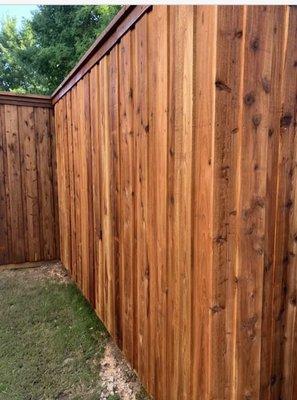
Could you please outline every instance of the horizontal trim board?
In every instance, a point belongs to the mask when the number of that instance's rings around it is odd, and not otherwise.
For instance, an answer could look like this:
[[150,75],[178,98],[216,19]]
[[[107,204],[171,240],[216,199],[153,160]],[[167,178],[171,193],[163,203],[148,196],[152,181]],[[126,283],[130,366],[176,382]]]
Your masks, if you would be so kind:
[[52,95],[52,102],[54,104],[64,95],[110,50],[117,42],[141,17],[145,13],[151,9],[152,5],[147,5],[143,6],[127,6],[122,9],[98,38],[73,69],[55,91]]
[[0,92],[0,104],[5,105],[27,106],[30,107],[38,107],[51,108],[53,107],[51,98],[50,96],[28,95],[18,94],[10,92]]

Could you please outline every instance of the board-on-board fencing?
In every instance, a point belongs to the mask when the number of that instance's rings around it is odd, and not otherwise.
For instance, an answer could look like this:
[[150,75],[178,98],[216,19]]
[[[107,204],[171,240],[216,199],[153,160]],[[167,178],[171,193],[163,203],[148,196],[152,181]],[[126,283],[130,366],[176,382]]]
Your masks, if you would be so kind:
[[94,46],[54,95],[58,151],[58,172],[62,261],[67,267],[155,398],[167,400],[195,399],[293,399],[297,397],[297,331],[296,327],[297,293],[296,130],[297,38],[297,10],[293,7],[197,6],[155,7],[135,7],[113,26],[105,37]]
[[294,399],[297,395],[296,341],[297,263],[295,255],[297,246],[296,181],[296,156],[297,10],[292,7],[197,6],[155,7],[136,7],[112,27],[106,39],[97,44],[54,94],[58,152],[58,172],[62,261],[92,304],[131,363],[156,399],[279,399]]
[[54,125],[53,108],[51,98],[46,96],[20,95],[0,92],[0,264],[21,263],[28,261],[53,260],[59,258],[58,214],[56,169]]
[[123,9],[52,96],[55,118],[61,260],[156,400],[292,400],[297,398],[297,199],[296,190],[297,168],[296,116],[297,70],[297,8],[288,6],[130,6]]

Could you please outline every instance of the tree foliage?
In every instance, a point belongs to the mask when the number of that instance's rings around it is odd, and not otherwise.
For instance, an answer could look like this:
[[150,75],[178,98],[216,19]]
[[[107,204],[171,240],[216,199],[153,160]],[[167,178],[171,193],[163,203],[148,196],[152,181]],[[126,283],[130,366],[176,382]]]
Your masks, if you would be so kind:
[[1,71],[0,78],[0,90],[34,93],[50,94],[61,82],[96,38],[105,28],[121,7],[104,5],[98,6],[55,6],[45,5],[38,7],[37,11],[33,13],[32,19],[24,21],[22,27],[18,30],[15,18],[6,18],[0,25],[0,67]]

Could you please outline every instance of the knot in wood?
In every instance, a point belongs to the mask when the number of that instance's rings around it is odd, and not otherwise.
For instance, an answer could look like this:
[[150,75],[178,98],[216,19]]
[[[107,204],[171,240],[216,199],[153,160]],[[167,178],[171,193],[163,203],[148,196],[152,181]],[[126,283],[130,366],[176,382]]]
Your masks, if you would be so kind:
[[252,119],[253,124],[256,129],[257,129],[261,122],[262,117],[261,114],[257,114],[253,116]]
[[244,98],[244,101],[247,106],[251,106],[255,101],[255,97],[254,92],[250,92],[246,94]]
[[231,89],[227,84],[220,80],[216,80],[215,85],[217,89],[221,91],[225,91],[230,93],[231,91]]
[[224,307],[218,304],[213,305],[210,309],[212,312],[212,314],[215,314],[225,309],[224,308]]
[[238,39],[242,38],[243,34],[242,30],[238,30],[240,31],[235,31],[235,35],[234,33],[235,38],[239,38]]
[[264,92],[268,94],[269,92],[270,94],[271,89],[271,85],[269,81],[266,77],[263,77],[262,80],[262,85]]
[[260,43],[259,38],[254,38],[256,39],[252,40],[251,45],[251,49],[255,52],[259,49],[260,45]]
[[280,124],[281,127],[289,127],[292,121],[292,115],[289,113],[287,113],[281,117]]

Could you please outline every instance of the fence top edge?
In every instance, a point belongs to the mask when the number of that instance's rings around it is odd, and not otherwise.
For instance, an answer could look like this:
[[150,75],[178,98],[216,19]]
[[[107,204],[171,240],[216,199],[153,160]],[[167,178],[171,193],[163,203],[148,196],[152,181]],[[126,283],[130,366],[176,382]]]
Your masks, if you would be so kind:
[[24,100],[28,99],[32,100],[33,99],[46,101],[51,100],[51,96],[42,95],[34,94],[30,94],[26,93],[26,94],[21,93],[11,92],[0,91],[0,96],[2,97],[6,97],[6,96],[11,98],[15,97],[15,98]]
[[[85,65],[113,34],[116,33],[118,27],[122,24],[127,25],[128,30],[133,22],[129,16],[135,19],[134,23],[138,20],[139,16],[146,12],[152,6],[148,5],[125,5],[121,9],[106,28],[99,36],[61,83],[50,96],[31,94],[25,94],[10,92],[0,92],[0,105],[9,104],[24,106],[47,107],[53,107],[56,102],[64,95],[63,88],[70,84],[70,88],[73,86],[71,82]],[[138,8],[140,12],[134,18],[132,11]],[[122,29],[123,35],[126,29]]]
[[[136,5],[126,5],[128,6],[123,6],[116,16],[112,20],[106,28],[99,36],[70,72],[52,94],[51,98],[54,105],[64,94],[64,92],[60,97],[59,94],[62,90],[79,72],[87,63],[92,57],[117,30],[120,25],[127,20],[127,25],[130,26],[131,22],[128,18],[132,11],[136,9],[140,9],[144,12],[148,10],[152,6]],[[135,21],[138,19],[136,17]]]
[[0,104],[3,105],[12,105],[23,106],[40,107],[44,107],[51,108],[52,106],[52,100],[51,96],[40,95],[32,94],[23,94],[11,92],[4,92],[0,91]]
[[[70,88],[73,86],[71,82],[80,71],[109,38],[116,32],[118,27],[122,24],[126,24],[128,30],[131,26],[131,18],[127,17],[132,13],[131,17],[137,21],[140,15],[152,7],[149,5],[125,5],[121,9],[106,28],[99,36],[61,83],[50,96],[31,94],[25,94],[10,92],[0,92],[0,105],[10,104],[23,106],[48,107],[53,107],[56,102],[64,95],[63,88],[70,84]],[[140,9],[139,15],[136,14],[136,19],[133,15],[132,11],[136,9]],[[125,34],[125,28],[121,31]]]

